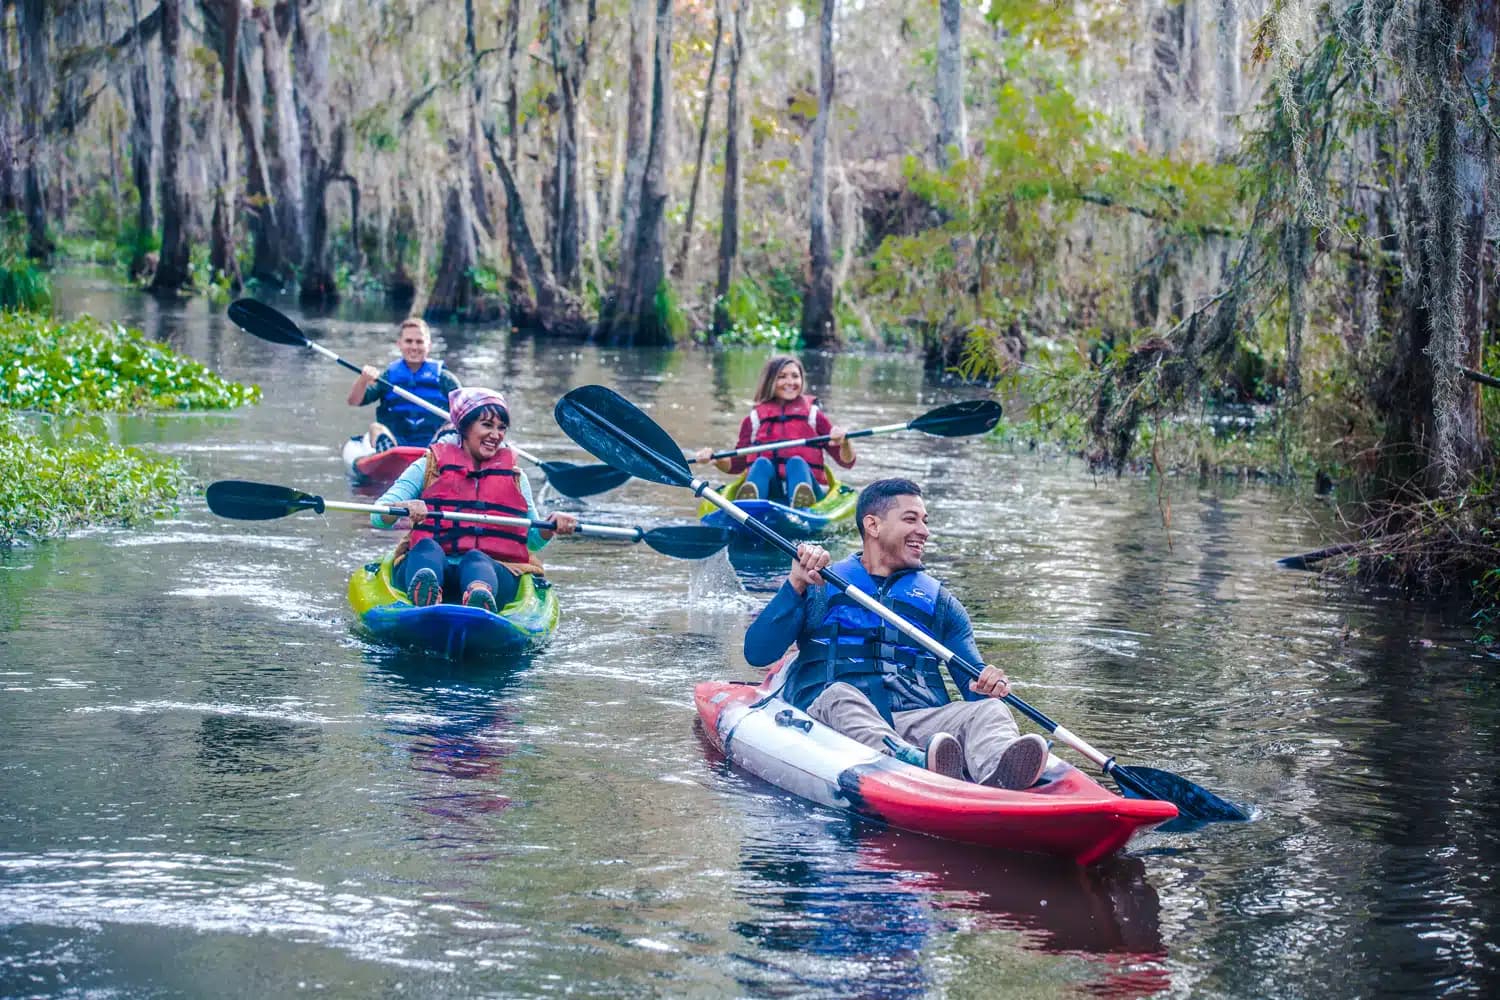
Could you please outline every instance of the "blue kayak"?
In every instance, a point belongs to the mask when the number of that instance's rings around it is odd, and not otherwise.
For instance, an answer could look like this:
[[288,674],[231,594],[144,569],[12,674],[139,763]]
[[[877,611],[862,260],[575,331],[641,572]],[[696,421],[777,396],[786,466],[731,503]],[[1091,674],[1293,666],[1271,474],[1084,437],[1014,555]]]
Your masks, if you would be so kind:
[[520,577],[517,597],[496,614],[477,608],[445,603],[419,608],[411,604],[405,593],[394,586],[391,579],[391,554],[378,563],[360,568],[349,580],[348,597],[365,631],[375,639],[395,645],[418,648],[456,660],[468,658],[497,658],[524,654],[544,645],[558,626],[559,602],[552,589],[529,573]]
[[[809,508],[798,508],[776,501],[765,499],[739,500],[735,498],[745,479],[744,475],[724,488],[722,494],[753,519],[763,523],[785,537],[800,539],[818,538],[849,527],[853,524],[858,495],[856,490],[837,481],[830,472],[829,483],[824,496]],[[732,546],[753,545],[760,541],[734,519],[706,499],[698,508],[702,524],[738,529]]]

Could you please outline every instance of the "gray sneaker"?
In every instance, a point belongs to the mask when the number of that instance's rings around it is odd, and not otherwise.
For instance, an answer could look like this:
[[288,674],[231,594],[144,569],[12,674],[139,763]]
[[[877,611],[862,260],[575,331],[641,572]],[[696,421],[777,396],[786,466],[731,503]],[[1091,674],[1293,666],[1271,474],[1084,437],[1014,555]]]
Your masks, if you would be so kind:
[[953,735],[940,731],[929,738],[925,752],[925,765],[928,770],[956,780],[964,780],[964,755],[962,745]]
[[993,786],[1013,790],[1023,790],[1032,786],[1038,779],[1045,768],[1048,756],[1048,747],[1044,738],[1036,734],[1028,734],[1012,741],[1002,751],[996,771],[990,782]]
[[938,733],[930,737],[925,748],[888,737],[884,739],[886,753],[905,763],[962,781],[964,765],[962,747],[954,737],[946,733]]

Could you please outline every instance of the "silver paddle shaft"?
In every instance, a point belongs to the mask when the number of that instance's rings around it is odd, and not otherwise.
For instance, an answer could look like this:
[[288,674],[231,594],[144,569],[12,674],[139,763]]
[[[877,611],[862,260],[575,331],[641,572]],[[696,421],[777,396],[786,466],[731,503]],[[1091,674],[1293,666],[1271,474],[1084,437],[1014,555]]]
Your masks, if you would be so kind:
[[[787,448],[804,446],[810,443],[827,441],[831,435],[817,435],[812,437],[753,445],[738,449],[713,453],[710,460],[716,460],[750,454]],[[862,437],[895,432],[908,429],[909,421],[895,424],[879,426],[849,433],[846,437]],[[689,460],[695,462],[698,458],[694,457]]]
[[[543,521],[520,517],[444,511],[432,511],[445,520],[517,527],[536,528],[540,530],[556,530],[556,521]],[[592,524],[578,524],[575,530],[576,534],[636,542],[643,540],[645,532],[638,527],[615,526]],[[406,507],[323,500],[324,509],[362,513],[369,513],[400,517],[409,515]]]
[[[451,419],[449,412],[399,386],[397,386],[382,378],[378,380],[398,396],[445,420]],[[336,362],[341,360],[340,355],[308,339],[307,346],[316,352]],[[515,444],[506,443],[520,458],[540,466],[541,461]]]
[[[966,664],[977,674],[979,670],[937,639],[927,634],[864,591],[850,585],[832,573],[825,571],[823,575],[842,589],[850,599],[899,630],[946,664],[955,661]],[[1113,758],[1100,752],[1080,737],[1049,719],[1051,726],[1046,726],[1054,737],[1072,748],[1107,772],[1113,767]],[[706,481],[694,479],[691,485],[696,494],[708,500],[744,527],[759,523],[743,510],[712,489]],[[1008,696],[1004,699],[1019,708],[1017,701]],[[1025,712],[1028,716],[1039,722],[1031,712]]]

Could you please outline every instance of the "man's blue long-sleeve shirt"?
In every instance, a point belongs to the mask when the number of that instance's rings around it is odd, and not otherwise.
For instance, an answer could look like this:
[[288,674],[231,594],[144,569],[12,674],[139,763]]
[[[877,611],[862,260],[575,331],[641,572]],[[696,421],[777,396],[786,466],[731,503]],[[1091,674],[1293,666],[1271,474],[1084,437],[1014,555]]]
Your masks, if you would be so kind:
[[[802,646],[827,613],[828,585],[808,586],[806,594],[798,594],[787,581],[782,586],[747,630],[744,642],[744,657],[753,666],[767,666],[777,661],[792,644]],[[939,592],[935,608],[935,632],[940,642],[971,663],[982,665],[984,661],[975,640],[972,624],[965,608],[944,586]],[[969,691],[967,679],[954,675],[954,682],[966,700],[977,700],[981,697]],[[883,582],[884,577],[874,577],[877,586]]]

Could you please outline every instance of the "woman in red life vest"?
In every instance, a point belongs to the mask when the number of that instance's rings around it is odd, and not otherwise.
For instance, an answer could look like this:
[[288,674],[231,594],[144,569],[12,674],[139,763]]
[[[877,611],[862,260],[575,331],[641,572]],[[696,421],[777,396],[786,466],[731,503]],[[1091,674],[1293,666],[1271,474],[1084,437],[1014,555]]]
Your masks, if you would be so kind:
[[[436,604],[445,598],[494,613],[515,598],[521,573],[543,574],[543,568],[533,554],[549,541],[554,532],[446,520],[442,513],[459,511],[544,519],[536,510],[529,481],[504,442],[510,417],[503,394],[478,387],[456,390],[448,396],[449,415],[462,443],[433,442],[424,457],[413,462],[378,502],[407,508],[413,528],[396,550],[393,579],[418,607]],[[572,534],[578,520],[568,513],[551,514],[558,534]],[[380,528],[392,528],[398,518],[372,513],[370,522]]]
[[[825,447],[801,446],[762,453],[757,456],[736,456],[714,462],[721,471],[732,474],[748,471],[746,479],[734,499],[789,499],[793,507],[809,507],[825,494],[829,481],[824,460],[825,453],[846,469],[855,465],[855,454],[841,427],[834,425],[818,404],[817,399],[804,393],[805,381],[803,367],[797,358],[787,355],[773,356],[763,369],[756,394],[756,405],[742,423],[736,449],[758,444],[828,435],[832,438]],[[696,456],[699,461],[708,461],[714,449],[702,448]]]

